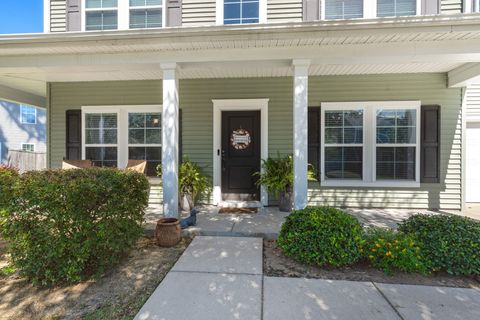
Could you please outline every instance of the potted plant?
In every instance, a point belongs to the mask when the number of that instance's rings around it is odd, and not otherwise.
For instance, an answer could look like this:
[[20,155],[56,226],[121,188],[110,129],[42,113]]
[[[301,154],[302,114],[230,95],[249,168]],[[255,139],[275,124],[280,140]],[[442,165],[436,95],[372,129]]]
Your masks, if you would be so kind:
[[[257,172],[254,174],[260,178],[257,181],[257,185],[261,185],[265,187],[269,193],[279,196],[279,210],[285,212],[290,212],[292,209],[292,189],[294,180],[293,165],[293,159],[292,155],[287,155],[281,158],[278,154],[277,158],[272,158],[262,159],[262,172]],[[312,165],[308,164],[308,180],[315,181],[315,174]]]
[[[186,158],[185,157],[179,168],[179,205],[182,210],[189,211],[193,208],[197,201],[201,196],[210,193],[210,181],[208,177],[204,175],[200,167],[195,163]],[[162,174],[161,164],[157,168],[157,174],[160,178]]]

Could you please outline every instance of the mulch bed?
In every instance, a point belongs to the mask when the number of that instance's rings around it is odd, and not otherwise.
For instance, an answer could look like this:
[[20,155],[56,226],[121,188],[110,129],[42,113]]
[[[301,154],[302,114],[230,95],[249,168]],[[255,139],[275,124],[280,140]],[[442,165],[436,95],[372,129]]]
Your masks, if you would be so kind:
[[368,281],[381,283],[422,285],[441,286],[471,288],[480,288],[480,278],[457,276],[453,276],[446,273],[438,273],[430,275],[424,275],[412,273],[396,272],[391,275],[386,274],[382,271],[371,267],[365,262],[360,262],[353,266],[341,268],[331,268],[311,266],[303,264],[285,256],[274,240],[264,240],[263,244],[264,264],[264,274],[268,276],[281,277],[290,277],[358,281]]
[[226,208],[221,208],[218,213],[223,214],[254,214],[258,212],[258,209],[256,208],[242,208],[228,207],[224,207]]

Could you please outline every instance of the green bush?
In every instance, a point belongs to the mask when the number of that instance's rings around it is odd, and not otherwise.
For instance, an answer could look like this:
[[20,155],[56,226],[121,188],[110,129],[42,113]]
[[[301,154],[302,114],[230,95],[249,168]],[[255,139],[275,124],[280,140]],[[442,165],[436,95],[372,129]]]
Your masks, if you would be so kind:
[[286,255],[302,262],[311,264],[335,266],[341,266],[353,264],[362,256],[360,249],[363,241],[362,237],[363,233],[362,227],[356,218],[338,209],[326,207],[307,207],[306,209],[293,211],[287,218],[281,229],[278,241],[278,245]]
[[414,235],[420,242],[422,252],[429,261],[430,267],[435,271],[444,270],[451,274],[460,275],[480,275],[480,222],[465,217],[445,215],[426,215],[418,214],[407,219],[398,226],[400,231]]
[[118,262],[126,251],[133,247],[137,239],[142,233],[143,214],[148,202],[149,182],[144,175],[136,172],[102,168],[90,168],[92,169],[39,171],[25,173],[20,177],[14,192],[15,198],[7,211],[3,213],[0,219],[2,236],[8,241],[13,265],[25,276],[31,279],[34,283],[51,284],[62,282],[77,282],[91,277],[99,276]]
[[386,273],[390,273],[394,270],[400,270],[406,272],[414,272],[427,273],[427,267],[425,264],[425,259],[422,257],[419,245],[413,236],[389,229],[375,228],[369,228],[365,235],[365,242],[362,250],[370,263],[374,266],[383,269]]
[[0,211],[5,210],[13,198],[13,189],[16,182],[19,176],[18,171],[13,168],[1,165],[0,166]]

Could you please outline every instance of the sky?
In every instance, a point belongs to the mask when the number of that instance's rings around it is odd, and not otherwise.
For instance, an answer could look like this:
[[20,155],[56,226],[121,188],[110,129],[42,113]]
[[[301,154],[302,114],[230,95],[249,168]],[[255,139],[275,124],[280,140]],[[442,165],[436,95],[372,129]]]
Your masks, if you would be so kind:
[[43,32],[43,0],[0,0],[0,34],[27,33]]

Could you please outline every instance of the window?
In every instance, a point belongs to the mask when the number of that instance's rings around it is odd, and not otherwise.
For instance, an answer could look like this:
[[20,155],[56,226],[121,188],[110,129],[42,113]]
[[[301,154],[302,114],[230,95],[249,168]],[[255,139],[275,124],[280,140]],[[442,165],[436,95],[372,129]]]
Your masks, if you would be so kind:
[[129,25],[130,28],[155,28],[162,27],[162,0],[130,0]]
[[22,143],[21,147],[22,149],[22,151],[33,152],[35,152],[35,144],[31,143]]
[[417,131],[416,129],[417,109],[377,109],[376,114],[376,180],[408,180],[415,181],[416,177],[416,160]]
[[146,173],[151,176],[155,175],[155,169],[161,162],[161,113],[132,113],[134,112],[128,114],[128,159],[139,160],[147,160],[147,166]]
[[324,113],[324,149],[325,179],[352,179],[361,180],[363,176],[363,109],[351,110],[329,110],[327,107]]
[[36,109],[35,107],[22,105],[21,108],[21,123],[26,124],[36,124]]
[[363,10],[364,5],[363,0],[326,0],[324,5],[325,9],[325,19],[329,20],[342,19],[363,18]]
[[224,0],[224,11],[223,24],[240,24],[257,23],[260,21],[259,12],[259,0]]
[[85,29],[89,31],[90,30],[113,30],[118,28],[118,7],[117,0],[86,0],[85,5]]
[[406,16],[415,15],[417,10],[417,0],[377,0],[377,17],[401,16]]
[[419,126],[420,106],[420,101],[405,101],[403,102],[361,102],[323,103],[321,109],[321,146],[320,150],[321,158],[320,166],[322,184],[328,186],[403,186],[416,187],[420,185],[420,136]]
[[91,160],[97,166],[105,166],[116,167],[117,163],[118,147],[117,143],[118,139],[117,120],[118,116],[117,113],[85,113],[85,159]]

